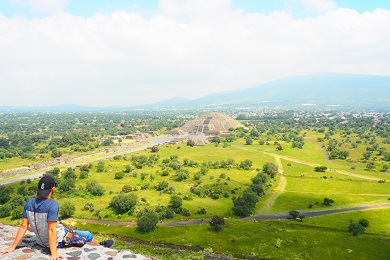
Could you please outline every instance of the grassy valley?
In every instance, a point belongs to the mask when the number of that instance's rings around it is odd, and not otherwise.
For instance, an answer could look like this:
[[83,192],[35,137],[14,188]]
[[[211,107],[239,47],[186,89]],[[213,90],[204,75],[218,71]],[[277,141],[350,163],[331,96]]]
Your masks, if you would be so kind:
[[[72,168],[67,165],[52,167],[46,171],[58,179],[59,185],[54,197],[63,209],[62,216],[67,225],[88,229],[102,236],[119,236],[117,248],[129,247],[139,253],[155,256],[160,259],[201,259],[206,255],[218,254],[247,259],[386,259],[390,254],[390,226],[387,220],[390,213],[390,178],[389,169],[390,133],[388,125],[390,119],[387,114],[373,115],[357,118],[343,114],[338,116],[305,114],[298,115],[287,111],[277,113],[273,111],[265,115],[235,114],[243,125],[231,131],[228,137],[209,137],[210,143],[203,146],[192,145],[186,138],[178,143],[152,147],[145,150],[104,159],[98,157]],[[0,220],[5,223],[18,224],[21,208],[26,198],[34,195],[37,180],[33,179],[2,186],[2,210],[11,207],[8,217],[5,213]],[[158,215],[159,220],[156,228],[149,232],[141,232],[136,225],[139,218],[149,212]],[[369,220],[369,225],[362,234],[354,236],[347,230],[352,220],[355,224],[362,219]],[[211,229],[208,221],[216,215],[225,217],[225,224],[219,232]],[[112,200],[121,196],[127,196],[125,200],[134,202],[128,209],[116,208]],[[238,208],[240,198],[245,198],[249,190],[257,201],[251,206]],[[320,212],[319,216],[288,219],[284,216],[294,209],[307,216],[312,212]],[[2,169],[13,168],[7,160],[0,162]],[[268,172],[266,165],[272,165],[276,170],[275,174]],[[26,163],[32,163],[32,159],[15,158]],[[331,199],[333,203],[324,203],[325,198]],[[166,132],[166,126],[161,124],[161,130]],[[79,151],[73,151],[74,156],[81,155]],[[283,217],[277,219],[273,217],[283,213]],[[325,214],[339,209],[339,213]],[[8,190],[8,198],[3,192]]]

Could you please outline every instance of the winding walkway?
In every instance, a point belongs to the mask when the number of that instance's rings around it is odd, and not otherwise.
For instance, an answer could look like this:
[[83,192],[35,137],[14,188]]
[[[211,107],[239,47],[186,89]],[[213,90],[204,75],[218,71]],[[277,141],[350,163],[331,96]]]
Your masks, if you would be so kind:
[[[353,211],[374,209],[390,207],[390,203],[382,203],[380,204],[374,204],[366,205],[362,204],[362,205],[349,208],[336,209],[330,210],[318,211],[298,210],[304,214],[306,218],[321,216],[346,212]],[[118,226],[136,226],[138,222],[120,222],[99,220],[80,219],[70,218],[62,221],[69,224],[73,222],[79,222],[91,224],[107,225]],[[277,212],[279,213],[265,214],[260,214],[240,219],[245,221],[250,220],[269,220],[288,219],[292,219],[288,212]],[[183,221],[165,222],[159,222],[158,225],[165,226],[182,226],[200,224],[209,222],[209,220],[181,220]]]

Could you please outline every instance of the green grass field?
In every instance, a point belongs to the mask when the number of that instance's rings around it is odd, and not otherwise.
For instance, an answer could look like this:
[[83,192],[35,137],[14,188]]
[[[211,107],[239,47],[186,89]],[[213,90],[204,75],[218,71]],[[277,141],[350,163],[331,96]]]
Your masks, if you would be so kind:
[[[244,139],[238,139],[224,148],[221,143],[217,148],[214,144],[190,147],[183,144],[160,146],[158,153],[153,153],[149,150],[126,155],[126,159],[104,159],[105,171],[97,172],[97,162],[94,162],[88,178],[77,180],[75,195],[55,193],[54,197],[62,205],[70,203],[75,204],[76,211],[73,217],[83,219],[100,219],[108,221],[137,221],[136,213],[146,207],[152,208],[158,205],[168,206],[171,194],[163,193],[152,188],[165,180],[175,189],[175,194],[181,197],[190,195],[188,200],[183,200],[183,207],[191,211],[191,217],[185,217],[177,213],[173,221],[184,219],[210,219],[214,214],[228,217],[226,227],[220,232],[211,231],[207,224],[173,227],[159,226],[155,231],[145,234],[139,233],[135,227],[121,227],[78,223],[77,228],[91,230],[102,236],[113,235],[153,242],[185,246],[200,247],[203,251],[231,255],[244,258],[253,257],[271,259],[387,259],[390,254],[390,225],[388,219],[390,212],[389,208],[354,211],[304,219],[302,222],[290,220],[270,221],[242,221],[231,218],[232,197],[241,195],[243,190],[248,188],[253,178],[266,162],[281,163],[286,185],[284,190],[277,190],[281,175],[271,180],[272,186],[256,206],[257,213],[261,212],[268,199],[274,199],[269,212],[287,212],[293,209],[319,211],[333,209],[349,208],[361,205],[388,203],[390,198],[390,176],[377,170],[369,171],[365,170],[366,164],[360,161],[361,155],[367,147],[361,143],[358,148],[349,148],[349,143],[342,144],[342,148],[351,149],[350,160],[338,160],[327,161],[322,149],[317,142],[317,138],[324,135],[308,130],[303,149],[291,148],[291,143],[280,142],[283,147],[283,151],[277,151],[272,139],[269,145],[259,145],[257,141],[250,145],[245,145]],[[244,160],[249,159],[254,163],[249,171],[234,167],[230,169],[210,169],[206,175],[201,177],[201,185],[205,187],[219,186],[230,195],[227,199],[221,195],[219,199],[199,198],[195,195],[191,195],[190,190],[194,183],[193,176],[201,167],[184,167],[191,174],[187,180],[175,181],[175,174],[172,170],[168,176],[161,176],[162,160],[176,155],[181,163],[186,159],[195,161],[200,165],[204,163],[232,159],[238,164]],[[137,195],[139,200],[134,214],[117,215],[108,206],[112,198],[120,193],[125,184],[139,189],[131,192]],[[201,253],[182,253],[178,250],[164,249],[160,246],[144,246],[142,242],[133,242],[133,249],[145,254],[156,255],[160,259],[199,259]],[[122,179],[115,179],[115,174],[124,170],[126,165],[132,164],[130,159],[132,155],[144,155],[148,157],[153,154],[159,155],[161,159],[153,166],[145,166],[141,169],[134,169]],[[356,222],[363,218],[369,220],[370,224],[365,233],[355,237],[346,231],[351,220]],[[105,188],[105,195],[101,197],[90,196],[85,189],[86,183],[92,180],[99,182]],[[11,162],[7,165],[1,163],[0,167],[5,168],[32,162],[19,160]],[[323,165],[328,167],[327,172],[314,172],[314,166]],[[322,204],[324,198],[332,198],[335,202],[331,207]],[[95,211],[91,212],[83,209],[86,203],[93,203]],[[385,179],[386,183],[380,183],[376,180],[363,179],[365,177]],[[196,212],[201,207],[206,208],[207,214],[201,215]],[[123,248],[129,246],[123,240],[116,247]],[[17,224],[19,221],[6,218],[5,222]],[[378,157],[374,163],[378,165],[385,163]],[[140,190],[145,183],[149,183],[149,188]],[[15,182],[12,186],[17,190],[20,184]],[[144,180],[140,179],[143,173],[148,175]],[[238,191],[235,195],[231,191],[236,187]],[[334,136],[341,141],[342,137]],[[220,179],[221,173],[226,176]],[[279,196],[273,197],[279,191]],[[30,185],[37,185],[35,181]],[[346,174],[337,173],[341,171]]]

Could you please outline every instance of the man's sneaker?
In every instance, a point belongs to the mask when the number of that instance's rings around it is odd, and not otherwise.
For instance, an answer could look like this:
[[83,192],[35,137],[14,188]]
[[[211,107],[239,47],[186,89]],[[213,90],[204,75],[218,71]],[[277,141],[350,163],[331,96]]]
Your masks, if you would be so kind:
[[106,248],[110,248],[114,243],[114,240],[110,239],[111,240],[106,240],[98,243],[101,244],[99,245],[106,247]]

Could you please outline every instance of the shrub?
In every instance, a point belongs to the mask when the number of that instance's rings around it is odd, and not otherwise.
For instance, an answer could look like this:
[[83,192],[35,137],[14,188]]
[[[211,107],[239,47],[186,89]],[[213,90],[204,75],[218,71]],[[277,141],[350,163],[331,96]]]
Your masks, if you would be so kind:
[[369,221],[365,219],[361,219],[359,220],[359,224],[360,224],[364,227],[368,227],[369,225]]
[[181,209],[181,213],[183,216],[187,216],[187,217],[191,215],[190,211],[188,209],[184,208]]
[[21,219],[23,214],[24,208],[23,206],[18,206],[14,208],[13,209],[11,212],[11,217],[13,220],[16,219]]
[[67,179],[62,182],[59,187],[59,190],[63,192],[69,191],[75,188],[75,179],[74,179],[70,178],[72,179]]
[[74,204],[70,203],[64,203],[60,208],[59,214],[60,218],[60,219],[64,219],[69,218],[74,214],[76,209]]
[[143,232],[147,232],[151,231],[155,229],[158,222],[158,218],[157,214],[150,212],[146,212],[140,217],[137,223],[137,225],[140,231]]
[[115,172],[115,177],[113,178],[118,179],[122,179],[125,175],[125,173],[123,172],[117,172],[116,174]]
[[306,217],[305,216],[303,213],[299,213],[299,216],[298,214],[297,219],[300,219],[300,221],[304,221],[302,220]]
[[329,205],[329,206],[333,204],[334,202],[334,200],[328,198],[324,198],[323,203],[325,205]]
[[289,213],[290,216],[294,219],[295,219],[299,216],[300,212],[296,210],[291,210]]
[[80,171],[80,176],[79,174],[80,179],[84,179],[88,178],[89,173],[87,172],[89,171]]
[[170,205],[173,209],[177,209],[181,208],[182,204],[182,198],[181,198],[178,196],[175,195],[171,197],[170,201]]
[[200,209],[196,212],[201,215],[208,213],[207,212],[205,208],[198,208]]
[[115,210],[117,214],[122,214],[128,212],[133,209],[137,202],[137,196],[134,194],[120,194],[116,196],[114,196],[109,205],[109,206]]
[[23,206],[25,204],[25,200],[23,196],[19,194],[14,195],[12,198],[11,198],[9,202],[12,208],[15,208],[19,206]]
[[130,173],[132,171],[132,167],[130,165],[126,165],[125,168],[124,172],[126,173]]
[[160,214],[160,218],[163,219],[170,219],[174,218],[175,213],[174,212],[172,209],[168,208],[164,209]]
[[87,210],[92,212],[93,210],[94,212],[94,207],[93,203],[86,203],[84,206],[84,210]]
[[225,224],[224,218],[220,216],[216,215],[215,216],[214,215],[209,223],[210,227],[215,230],[217,231],[222,229]]
[[359,234],[364,232],[365,230],[365,228],[359,223],[353,223],[352,220],[349,226],[349,232],[350,232],[354,235],[352,236],[357,236]]
[[269,174],[268,175],[272,178],[274,178],[278,172],[278,168],[274,163],[268,162],[263,165],[263,173]]
[[151,148],[151,152],[155,153],[159,152],[159,147],[158,146],[154,146]]
[[97,172],[103,172],[104,170],[105,165],[103,161],[99,161],[97,167]]
[[314,171],[317,172],[324,172],[328,169],[327,168],[326,166],[318,166],[314,168]]
[[87,182],[86,186],[86,190],[92,194],[94,196],[102,196],[104,194],[105,190],[102,185],[101,185],[95,180],[91,180],[93,181]]
[[12,207],[8,204],[4,204],[6,205],[0,205],[0,218],[4,218],[10,216],[11,214]]
[[131,192],[132,190],[132,186],[128,185],[124,185],[122,188],[122,192],[127,193]]

